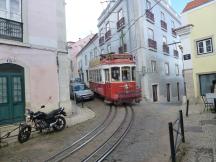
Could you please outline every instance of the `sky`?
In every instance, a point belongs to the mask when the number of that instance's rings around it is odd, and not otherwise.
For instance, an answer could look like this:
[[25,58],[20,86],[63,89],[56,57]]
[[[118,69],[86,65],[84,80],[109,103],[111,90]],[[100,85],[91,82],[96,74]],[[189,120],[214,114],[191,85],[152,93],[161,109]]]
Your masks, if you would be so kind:
[[[100,15],[100,14],[106,6],[106,1],[105,3],[101,3],[101,2],[106,0],[66,0],[66,17],[67,37],[67,41],[76,41],[80,39],[78,38],[83,38],[88,35],[92,33],[96,33],[98,32],[97,27],[97,20]],[[179,13],[181,13],[187,2],[189,2],[192,0],[171,0],[171,3],[174,9]]]

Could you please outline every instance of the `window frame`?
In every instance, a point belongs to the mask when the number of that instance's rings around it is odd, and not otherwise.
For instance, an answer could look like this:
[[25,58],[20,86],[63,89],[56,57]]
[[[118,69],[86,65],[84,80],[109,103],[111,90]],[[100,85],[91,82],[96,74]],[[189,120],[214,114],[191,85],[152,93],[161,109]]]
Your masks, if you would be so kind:
[[122,19],[124,16],[122,7],[118,12],[118,13],[117,16],[118,14],[117,20],[118,18],[118,21]]
[[[154,30],[150,28],[148,28],[148,39],[154,40],[154,34]],[[150,37],[150,32],[153,32],[151,33],[152,35],[153,39],[151,38]]]
[[161,20],[165,22],[165,16],[164,12],[161,11]]
[[151,67],[152,73],[153,73],[157,72],[157,62],[155,60],[151,60]]
[[[165,67],[165,75],[169,75],[170,73],[169,63],[166,62],[164,65]],[[166,66],[166,65],[167,65],[168,66]],[[167,70],[166,68],[167,67]]]
[[[210,36],[210,38],[208,38],[196,41],[197,53],[197,55],[203,55],[207,54],[212,53],[214,52],[213,43],[212,39],[213,40]],[[210,40],[211,46],[211,51],[209,52],[207,51],[207,47],[206,43],[209,39]],[[201,43],[203,43],[203,51],[201,54],[200,49],[199,43],[203,42]]]

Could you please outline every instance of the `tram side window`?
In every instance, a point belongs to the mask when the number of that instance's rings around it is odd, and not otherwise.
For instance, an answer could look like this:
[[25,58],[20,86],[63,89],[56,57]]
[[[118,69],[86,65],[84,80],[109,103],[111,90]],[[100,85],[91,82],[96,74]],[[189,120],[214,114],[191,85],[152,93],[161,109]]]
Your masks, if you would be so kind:
[[131,80],[131,76],[130,67],[122,67],[122,81],[130,81]]
[[118,67],[112,67],[111,70],[112,81],[120,81],[120,68]]
[[105,82],[110,82],[109,71],[109,69],[105,69],[104,72],[105,70]]
[[132,67],[132,81],[135,81],[136,79],[136,67]]
[[99,70],[99,82],[101,82],[102,81],[101,70]]

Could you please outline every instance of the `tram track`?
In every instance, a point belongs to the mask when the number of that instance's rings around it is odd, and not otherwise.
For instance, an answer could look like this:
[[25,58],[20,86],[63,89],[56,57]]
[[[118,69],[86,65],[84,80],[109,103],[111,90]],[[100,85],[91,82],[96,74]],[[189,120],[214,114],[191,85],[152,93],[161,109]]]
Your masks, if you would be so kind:
[[[77,161],[88,162],[97,161],[99,162],[104,160],[107,156],[111,154],[114,149],[119,145],[127,134],[131,127],[134,120],[134,111],[132,107],[133,106],[125,106],[124,109],[119,109],[111,107],[110,108],[108,113],[106,117],[102,123],[98,125],[95,129],[85,135],[76,141],[70,146],[59,152],[53,156],[49,158],[46,162],[70,161]],[[122,112],[117,115],[117,111],[121,111]],[[112,132],[107,134],[107,132],[110,132],[110,128]],[[105,139],[101,140],[101,137]],[[117,123],[117,128],[116,126]]]
[[[114,150],[122,141],[129,131],[131,127],[134,120],[134,111],[132,107],[130,105],[129,110],[127,106],[125,106],[125,110],[126,112],[124,118],[121,123],[120,125],[110,137],[101,145],[93,152],[84,159],[83,158],[82,162],[100,162],[104,160],[107,156],[111,154]],[[129,112],[130,110],[130,114]]]
[[91,131],[86,134],[82,137],[73,143],[68,147],[62,150],[45,161],[46,162],[56,162],[64,160],[66,158],[77,151],[82,148],[104,131],[112,122],[113,120],[116,116],[117,112],[117,108],[115,106],[114,111],[112,106],[110,106],[109,111],[104,121]]

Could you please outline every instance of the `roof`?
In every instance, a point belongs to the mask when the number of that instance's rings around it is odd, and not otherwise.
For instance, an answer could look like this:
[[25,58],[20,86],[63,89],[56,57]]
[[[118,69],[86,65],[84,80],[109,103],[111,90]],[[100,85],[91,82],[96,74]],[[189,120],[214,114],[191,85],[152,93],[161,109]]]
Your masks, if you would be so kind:
[[188,3],[187,4],[183,10],[182,13],[183,13],[190,10],[205,4],[214,0],[194,0]]

